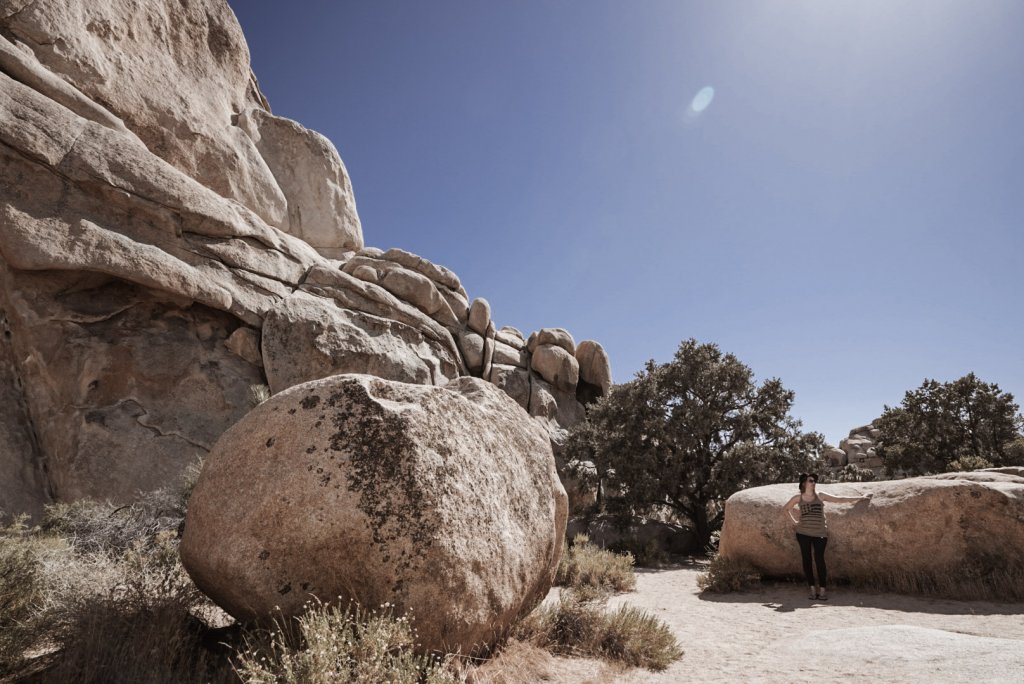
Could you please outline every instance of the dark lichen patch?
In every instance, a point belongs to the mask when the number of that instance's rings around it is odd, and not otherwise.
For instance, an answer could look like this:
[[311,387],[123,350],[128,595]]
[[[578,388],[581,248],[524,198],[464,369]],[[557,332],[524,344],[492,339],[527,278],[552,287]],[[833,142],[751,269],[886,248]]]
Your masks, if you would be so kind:
[[311,445],[304,451],[308,454],[312,454],[317,450],[317,446]]
[[275,437],[271,437],[266,441],[265,446],[268,448],[272,447],[275,443],[276,439]]
[[410,426],[402,415],[387,411],[369,396],[366,388],[355,382],[344,384],[326,400],[327,405],[337,411],[330,417],[336,430],[329,439],[330,448],[335,451],[344,451],[349,458],[346,472],[349,490],[359,494],[358,507],[367,518],[373,541],[382,555],[395,559],[393,567],[400,573],[417,565],[431,545],[434,525],[423,512],[433,508],[429,494],[420,483],[416,466],[417,446],[409,435]]
[[285,595],[290,592],[292,588],[290,583],[286,583],[277,590],[280,595]]
[[312,409],[319,405],[320,401],[320,397],[317,395],[312,395],[304,398],[300,403],[301,407],[307,410]]
[[270,556],[270,552],[267,550],[262,550],[258,556],[259,560],[263,561],[267,560]]
[[295,414],[297,411],[297,409],[296,408],[292,408],[287,412],[291,415]]
[[303,591],[308,591],[312,585],[308,582],[304,582],[300,584],[302,592]]

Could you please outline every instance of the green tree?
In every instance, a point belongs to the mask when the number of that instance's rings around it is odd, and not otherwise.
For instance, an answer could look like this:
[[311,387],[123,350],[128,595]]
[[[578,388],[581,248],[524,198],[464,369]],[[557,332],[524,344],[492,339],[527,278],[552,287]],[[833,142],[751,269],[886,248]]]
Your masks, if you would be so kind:
[[1019,451],[1010,445],[1021,436],[1022,418],[1012,395],[999,389],[998,385],[983,382],[973,372],[955,381],[943,383],[927,378],[918,389],[907,391],[899,407],[886,406],[876,425],[880,431],[878,450],[889,472],[916,475],[963,469],[968,464],[1023,465]]
[[653,360],[631,381],[614,387],[610,394],[591,406],[587,420],[572,430],[565,446],[570,461],[594,463],[595,470],[588,470],[607,488],[618,492],[617,501],[633,513],[643,515],[665,506],[690,520],[698,543],[702,549],[722,522],[724,500],[739,489],[796,479],[799,472],[818,466],[825,443],[820,433],[802,433],[799,421],[788,415],[795,395],[774,378],[756,386],[751,369],[713,344],[700,344],[692,339],[682,342],[670,363],[656,364]]

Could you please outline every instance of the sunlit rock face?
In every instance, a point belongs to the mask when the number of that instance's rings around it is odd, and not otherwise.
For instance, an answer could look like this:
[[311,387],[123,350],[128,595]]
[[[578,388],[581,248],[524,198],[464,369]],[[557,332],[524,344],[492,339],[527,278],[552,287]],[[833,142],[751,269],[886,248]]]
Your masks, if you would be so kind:
[[551,586],[560,557],[567,516],[567,496],[558,477],[548,435],[517,403],[489,382],[464,376],[442,387],[401,383],[364,375],[337,375],[292,387],[266,401],[222,436],[207,460],[190,502],[181,549],[184,565],[201,589],[237,618],[259,620],[300,613],[311,598],[372,606],[392,603],[400,615],[411,611],[422,650],[474,654],[501,639],[514,621],[541,601]]
[[366,248],[350,179],[333,143],[297,123],[273,115],[252,74],[244,35],[225,0],[156,3],[139,0],[8,0],[0,6],[0,375],[0,511],[38,513],[44,502],[89,496],[124,501],[154,487],[172,485],[189,461],[207,454],[218,437],[251,409],[249,386],[267,383],[273,392],[338,373],[356,372],[436,387],[472,374],[505,389],[557,442],[596,394],[577,392],[576,358],[534,362],[520,332],[497,327],[485,299],[471,300],[455,273],[407,251]]

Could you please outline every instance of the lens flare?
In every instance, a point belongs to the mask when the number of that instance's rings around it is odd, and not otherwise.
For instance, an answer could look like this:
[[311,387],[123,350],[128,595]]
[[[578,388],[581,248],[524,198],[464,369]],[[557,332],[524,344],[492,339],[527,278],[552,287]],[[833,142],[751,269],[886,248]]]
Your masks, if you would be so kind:
[[702,113],[710,104],[714,97],[714,88],[710,86],[705,86],[695,95],[690,105],[690,109],[696,113]]

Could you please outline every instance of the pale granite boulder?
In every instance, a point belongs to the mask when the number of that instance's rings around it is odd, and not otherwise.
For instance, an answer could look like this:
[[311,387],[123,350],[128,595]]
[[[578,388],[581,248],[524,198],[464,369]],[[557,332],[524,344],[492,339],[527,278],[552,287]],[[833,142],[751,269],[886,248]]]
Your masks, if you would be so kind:
[[546,432],[503,392],[481,380],[463,377],[443,387],[401,384],[367,376],[341,375],[297,386],[266,401],[223,435],[206,461],[190,503],[181,546],[182,562],[199,587],[237,619],[263,619],[300,613],[310,597],[374,607],[390,602],[398,613],[412,612],[422,650],[474,654],[501,640],[514,622],[544,598],[554,579],[566,526],[567,504]]
[[[1008,473],[978,471],[891,481],[821,485],[821,492],[844,497],[870,495],[870,501],[853,504],[825,504],[829,532],[828,565],[830,577],[849,579],[868,579],[893,575],[941,579],[952,573],[983,573],[996,569],[1024,569],[1024,476]],[[769,576],[800,575],[800,554],[793,529],[782,513],[783,504],[798,491],[795,484],[761,486],[737,492],[727,500],[720,549],[722,556],[747,561]]]

